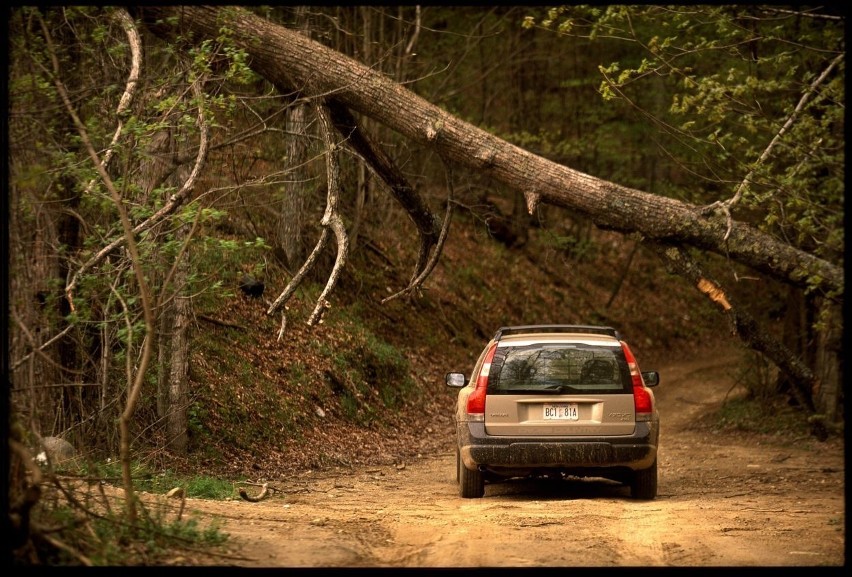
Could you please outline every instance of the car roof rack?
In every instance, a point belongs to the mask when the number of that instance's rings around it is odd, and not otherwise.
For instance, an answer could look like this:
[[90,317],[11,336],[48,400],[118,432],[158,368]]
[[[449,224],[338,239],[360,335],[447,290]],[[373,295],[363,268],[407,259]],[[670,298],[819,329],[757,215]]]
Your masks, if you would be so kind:
[[621,340],[620,334],[616,329],[606,326],[578,325],[562,325],[554,324],[552,325],[529,325],[507,326],[499,328],[494,336],[494,340],[498,340],[503,336],[516,334],[539,333],[575,333],[598,334],[611,336]]

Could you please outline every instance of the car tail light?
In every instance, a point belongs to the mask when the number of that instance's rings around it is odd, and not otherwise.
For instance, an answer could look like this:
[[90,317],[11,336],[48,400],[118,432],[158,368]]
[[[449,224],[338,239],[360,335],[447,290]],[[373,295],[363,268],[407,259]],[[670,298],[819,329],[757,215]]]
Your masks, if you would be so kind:
[[632,352],[625,341],[621,341],[622,348],[630,371],[632,381],[633,389],[635,415],[636,421],[645,421],[650,420],[653,412],[654,404],[653,392],[648,388],[644,384],[639,367]]
[[480,369],[476,382],[474,390],[469,396],[467,402],[467,411],[468,415],[480,415],[484,419],[486,393],[491,364],[498,344],[495,341],[487,352]]

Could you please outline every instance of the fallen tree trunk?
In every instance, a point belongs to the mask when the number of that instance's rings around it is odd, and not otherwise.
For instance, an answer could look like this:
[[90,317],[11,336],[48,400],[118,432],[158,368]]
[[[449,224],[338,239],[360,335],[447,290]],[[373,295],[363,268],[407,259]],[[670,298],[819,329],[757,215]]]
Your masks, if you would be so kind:
[[[831,298],[842,302],[844,275],[842,267],[795,248],[744,223],[732,221],[730,231],[724,214],[702,215],[702,207],[618,185],[560,165],[519,148],[453,116],[372,69],[297,32],[272,23],[244,9],[230,6],[143,6],[138,11],[147,26],[157,34],[170,39],[177,33],[199,39],[217,38],[225,28],[233,42],[249,54],[251,68],[278,87],[299,91],[306,99],[322,96],[370,117],[416,142],[428,145],[454,165],[489,174],[492,178],[524,194],[531,212],[540,201],[580,212],[600,227],[626,232],[637,232],[651,240],[673,244],[684,244],[714,252],[794,286],[815,288]],[[423,231],[434,226],[434,220],[417,224]]]

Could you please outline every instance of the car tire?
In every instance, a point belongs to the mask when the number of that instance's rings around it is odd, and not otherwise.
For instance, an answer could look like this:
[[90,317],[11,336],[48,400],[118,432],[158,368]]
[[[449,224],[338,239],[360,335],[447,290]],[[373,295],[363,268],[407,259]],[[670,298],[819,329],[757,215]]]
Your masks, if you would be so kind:
[[482,472],[478,470],[470,470],[466,468],[459,457],[459,464],[457,468],[459,475],[459,493],[462,498],[480,498],[484,496],[484,478]]
[[657,493],[657,485],[658,478],[657,461],[655,460],[650,468],[635,471],[630,484],[631,492],[631,496],[636,499],[645,500],[651,500],[655,498]]

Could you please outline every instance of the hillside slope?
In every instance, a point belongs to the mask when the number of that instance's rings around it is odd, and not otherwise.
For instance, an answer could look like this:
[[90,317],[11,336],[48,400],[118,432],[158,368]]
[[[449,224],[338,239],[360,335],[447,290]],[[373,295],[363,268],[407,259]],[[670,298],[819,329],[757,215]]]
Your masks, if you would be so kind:
[[283,339],[277,340],[282,318],[264,314],[269,302],[286,286],[289,276],[273,266],[266,273],[267,289],[263,299],[253,299],[238,293],[211,311],[199,311],[192,364],[191,452],[187,458],[174,460],[170,465],[235,478],[276,478],[294,471],[333,465],[404,463],[410,456],[451,449],[451,409],[455,393],[444,385],[444,373],[455,369],[469,373],[482,346],[500,325],[547,323],[607,324],[618,328],[631,343],[645,371],[665,359],[686,358],[732,344],[722,317],[680,279],[666,274],[655,257],[640,246],[631,260],[635,241],[614,233],[588,228],[582,240],[542,228],[532,229],[524,246],[509,248],[491,238],[482,223],[466,215],[457,218],[440,262],[417,297],[380,302],[405,286],[413,259],[414,241],[404,243],[402,233],[363,240],[330,300],[332,305],[319,326],[305,325],[325,281],[301,288],[289,304]]

